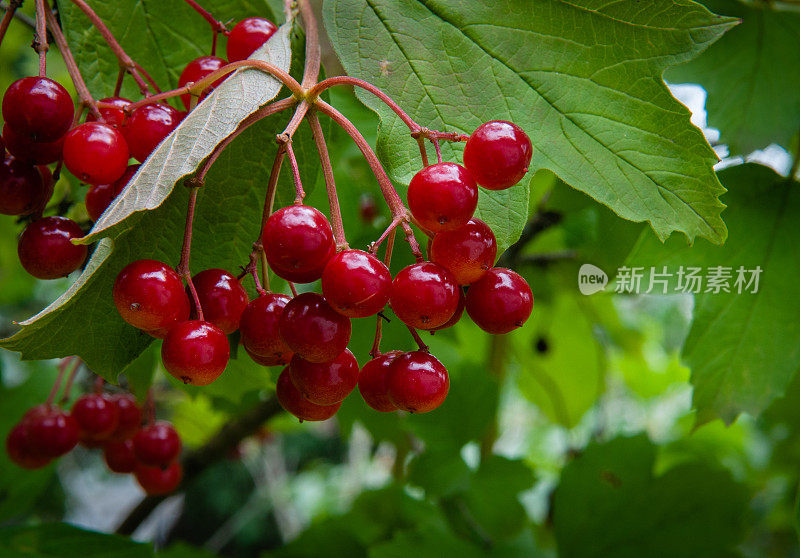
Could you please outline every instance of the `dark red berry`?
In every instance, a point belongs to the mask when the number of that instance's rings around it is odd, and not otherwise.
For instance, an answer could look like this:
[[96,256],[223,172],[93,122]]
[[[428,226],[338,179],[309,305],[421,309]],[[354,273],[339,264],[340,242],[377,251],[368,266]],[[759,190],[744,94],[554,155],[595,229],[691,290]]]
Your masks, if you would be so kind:
[[[186,66],[180,75],[178,85],[182,87],[191,82],[195,82],[211,74],[228,63],[225,60],[215,56],[203,56],[192,61]],[[202,101],[206,96],[212,92],[214,88],[224,81],[226,77],[222,77],[216,81],[209,87],[205,89],[197,102]],[[181,95],[181,99],[186,109],[190,109],[191,97],[189,93]]]
[[17,159],[31,164],[42,165],[53,163],[61,159],[64,139],[63,135],[52,142],[36,142],[31,140],[27,137],[16,133],[7,125],[3,125],[3,138],[9,153]]
[[227,58],[231,62],[247,59],[251,54],[265,43],[277,30],[277,26],[269,20],[257,17],[251,17],[238,22],[231,31],[228,37],[227,48]]
[[191,320],[178,324],[171,328],[162,345],[161,352],[162,359],[165,369],[174,377],[187,384],[202,386],[212,383],[225,371],[230,355],[230,349],[227,337],[222,330],[210,322],[197,320]]
[[20,236],[18,244],[18,254],[21,264],[28,273],[40,279],[53,279],[66,276],[80,267],[86,258],[88,251],[86,246],[72,244],[71,239],[83,237],[83,232],[78,224],[71,220],[64,217],[52,216],[36,220],[29,224]]
[[494,264],[497,251],[497,245],[495,237],[490,227],[479,219],[473,218],[464,226],[454,230],[437,233],[432,240],[430,250],[431,260],[446,268],[460,285],[468,285],[480,279]]
[[492,268],[480,280],[472,284],[467,291],[466,300],[466,310],[472,320],[483,330],[493,334],[504,334],[522,326],[530,316],[533,306],[533,296],[529,285],[520,275],[511,270],[503,268]]
[[113,290],[113,298],[119,314],[128,323],[144,331],[167,330],[176,323],[188,320],[190,309],[190,303],[180,278],[174,270],[163,262],[145,259],[135,261],[124,268],[117,276]]
[[429,262],[420,262],[406,267],[397,274],[393,282],[390,302],[394,312],[401,321],[414,328],[429,330],[437,328],[447,322],[457,310],[459,298],[459,287],[448,271],[440,265]]
[[317,405],[304,398],[302,394],[293,383],[290,376],[289,367],[286,367],[279,376],[276,387],[276,396],[281,406],[288,412],[303,421],[323,421],[328,419],[335,415],[342,403],[338,403],[331,405]]
[[27,77],[18,80],[11,84],[4,94],[2,105],[2,115],[5,122],[17,133],[34,141],[45,142],[55,141],[66,133],[72,123],[74,112],[73,102],[65,88],[58,83],[45,77]]
[[180,112],[168,105],[157,103],[140,107],[133,112],[123,130],[131,155],[140,162],[144,162],[146,158],[150,155],[161,142],[165,138],[175,129],[183,118]]
[[292,359],[288,368],[293,382],[307,400],[318,405],[332,405],[343,401],[356,387],[359,375],[359,367],[355,357],[350,350],[346,349],[333,361],[322,363],[316,363],[310,362],[296,355]]
[[74,128],[65,136],[63,150],[64,163],[68,170],[80,180],[92,184],[103,184],[115,182],[124,174],[130,157],[125,139],[117,130],[105,124],[97,122],[88,122]]
[[170,493],[177,489],[183,477],[183,470],[180,463],[175,462],[164,468],[147,466],[142,464],[137,464],[134,472],[136,479],[139,484],[148,495],[160,495]]
[[383,309],[389,300],[392,278],[386,265],[369,253],[360,250],[350,249],[335,254],[329,261],[324,270],[321,283],[324,296],[328,303],[341,314],[353,318],[371,316]]
[[103,448],[103,457],[110,471],[117,473],[130,473],[135,470],[137,463],[134,452],[132,440],[128,439],[120,441],[110,441],[105,444]]
[[177,459],[181,450],[181,441],[173,426],[169,422],[158,421],[140,429],[133,438],[134,450],[137,460],[144,465],[152,467],[165,467]]
[[132,395],[126,394],[117,394],[110,397],[112,403],[116,406],[118,414],[118,423],[117,427],[111,436],[112,439],[118,441],[129,439],[138,432],[141,426],[142,412],[135,399]]
[[377,218],[379,214],[379,209],[374,197],[370,194],[362,194],[359,199],[359,214],[361,221],[367,224],[372,224]]
[[52,192],[52,181],[44,179],[41,172],[34,166],[13,158],[8,157],[0,162],[0,214],[7,215],[28,215],[44,208]]
[[465,308],[465,304],[466,298],[462,289],[459,287],[459,299],[458,306],[455,312],[451,318],[445,323],[430,330],[431,332],[438,331],[450,328],[457,324],[460,320],[463,314]]
[[490,121],[477,128],[469,138],[464,149],[464,164],[479,185],[491,190],[502,190],[517,184],[527,172],[532,156],[532,145],[530,139],[524,131],[513,123],[505,121]]
[[31,446],[27,429],[23,423],[18,423],[10,430],[6,440],[6,451],[11,461],[18,466],[25,469],[37,469],[45,466],[50,463],[51,459],[37,455],[31,451],[30,446]]
[[249,355],[258,363],[264,366],[273,366],[288,363],[293,353],[280,335],[279,330],[279,320],[284,308],[289,301],[289,297],[281,294],[267,293],[252,301],[248,304],[241,316],[239,327],[242,343]]
[[320,278],[327,262],[335,254],[335,244],[330,223],[324,215],[313,207],[301,205],[293,205],[279,210],[272,214],[267,221],[263,231],[262,242],[270,268],[279,276],[289,281],[301,283],[308,283]]
[[91,186],[87,192],[85,199],[86,208],[90,218],[94,221],[97,221],[103,213],[125,187],[141,165],[135,164],[128,166],[122,176],[116,181],[110,184],[95,185]]
[[450,162],[444,162],[431,165],[418,172],[412,179],[409,186],[407,195],[410,212],[422,227],[433,232],[456,229],[466,224],[474,214],[478,200],[478,189],[474,179],[464,167]]
[[27,430],[29,448],[34,455],[50,459],[62,456],[72,450],[77,444],[79,440],[79,426],[75,419],[67,412],[53,406],[40,405],[26,412],[22,422]]
[[390,400],[400,409],[415,413],[424,413],[434,410],[443,403],[449,390],[449,378],[446,368],[438,359],[426,352],[420,351],[414,351],[405,353],[396,357],[389,366],[388,388],[387,392]]
[[108,396],[97,394],[87,394],[78,398],[72,406],[71,413],[79,427],[81,441],[90,444],[97,442],[102,442],[110,438],[117,428],[119,419],[119,412],[114,402]]
[[358,382],[358,387],[361,394],[366,403],[372,408],[380,412],[388,412],[397,410],[397,406],[388,398],[388,377],[389,367],[393,360],[404,352],[395,350],[383,354],[367,362],[360,371]]
[[[218,327],[227,335],[232,333],[238,329],[241,316],[249,301],[247,293],[237,278],[223,269],[207,269],[193,276],[193,284],[197,293],[205,319]],[[193,299],[189,297],[192,305],[192,318],[196,316]]]
[[[127,123],[127,116],[124,111],[125,107],[131,104],[130,100],[119,97],[100,98],[100,102],[114,105],[111,107],[106,107],[98,108],[104,123],[116,129],[121,132]],[[93,122],[98,120],[91,111],[86,115],[86,122]]]
[[289,301],[282,313],[279,322],[279,330],[282,338],[293,352],[306,360],[319,363],[332,361],[346,349],[351,333],[351,324],[349,319],[335,311],[322,296],[316,293],[303,293]]

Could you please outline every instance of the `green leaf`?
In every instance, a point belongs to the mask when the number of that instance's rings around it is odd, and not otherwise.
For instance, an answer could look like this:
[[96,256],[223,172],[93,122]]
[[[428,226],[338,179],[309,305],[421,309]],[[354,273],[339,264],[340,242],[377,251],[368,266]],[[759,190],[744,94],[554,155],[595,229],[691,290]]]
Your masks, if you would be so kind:
[[[663,245],[646,233],[629,259],[628,266],[655,267],[660,271],[664,265],[675,279],[680,268],[701,267],[707,276],[709,267],[731,267],[730,292],[706,292],[708,285],[704,281],[701,294],[695,295],[694,321],[683,349],[684,358],[691,369],[691,382],[694,387],[693,401],[699,425],[718,417],[730,424],[743,411],[756,415],[766,408],[773,399],[781,395],[800,365],[800,324],[797,319],[800,309],[800,261],[798,257],[794,217],[800,210],[800,196],[796,183],[790,183],[766,167],[750,164],[725,169],[719,175],[728,189],[726,218],[731,235],[724,247],[716,247],[702,241],[690,248],[678,239],[672,239]],[[757,293],[743,287],[740,295],[736,282],[740,266],[746,271],[761,268]],[[751,278],[751,273],[744,273],[745,281]]]
[[439,497],[446,496],[466,490],[472,473],[458,452],[453,451],[449,446],[443,450],[431,446],[412,460],[408,467],[408,482],[424,489],[427,495]]
[[[713,15],[701,6],[689,1],[655,0],[644,9],[636,3],[593,0],[576,5],[562,0],[519,0],[481,3],[434,0],[337,0],[325,3],[325,21],[335,49],[348,73],[381,87],[424,126],[467,133],[489,119],[509,119],[526,129],[535,145],[531,169],[548,168],[572,186],[590,195],[625,219],[649,222],[662,240],[677,229],[693,240],[698,235],[719,243],[727,237],[718,197],[723,190],[711,167],[718,160],[699,130],[689,123],[689,111],[672,97],[660,76],[667,67],[691,59],[722,35],[736,20]],[[395,178],[405,184],[420,166],[417,146],[400,120],[376,99],[362,92],[359,96],[382,117],[379,152]],[[494,227],[502,251],[519,234],[526,218],[525,182],[501,193],[482,192],[478,213]],[[458,148],[446,145],[446,158],[458,159]]]
[[564,468],[554,499],[554,530],[561,558],[631,558],[647,557],[691,558],[699,556],[718,556],[734,548],[743,535],[743,521],[746,514],[747,494],[743,486],[733,481],[728,472],[712,468],[701,462],[691,462],[678,465],[660,476],[654,476],[656,450],[644,434],[630,438],[618,438],[604,444],[592,444],[577,458]]
[[800,125],[800,15],[796,11],[780,10],[765,2],[747,4],[728,0],[709,0],[703,2],[709,9],[742,19],[742,23],[732,30],[700,56],[687,64],[670,69],[666,76],[670,81],[698,83],[703,86],[708,95],[706,103],[708,125],[720,130],[720,142],[727,144],[731,154],[746,154],[774,143],[788,148]]
[[0,528],[0,554],[11,557],[50,558],[104,558],[111,556],[118,558],[148,558],[154,555],[152,548],[149,544],[136,543],[126,537],[96,533],[61,523],[28,527],[8,527]]

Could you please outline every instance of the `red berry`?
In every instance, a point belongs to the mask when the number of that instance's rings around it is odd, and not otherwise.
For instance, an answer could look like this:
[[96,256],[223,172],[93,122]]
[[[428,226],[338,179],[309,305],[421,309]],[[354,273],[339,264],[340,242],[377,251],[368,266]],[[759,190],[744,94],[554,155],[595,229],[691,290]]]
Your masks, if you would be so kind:
[[125,321],[133,326],[146,331],[167,330],[176,323],[186,321],[189,317],[190,303],[180,278],[172,268],[159,261],[145,259],[133,262],[124,268],[117,277],[113,289],[113,298],[118,312]]
[[420,262],[406,267],[397,274],[392,285],[391,303],[392,309],[399,319],[411,327],[428,330],[435,329],[448,321],[457,310],[459,298],[459,287],[448,271],[440,265],[429,262]]
[[130,473],[135,470],[137,463],[134,452],[132,440],[128,439],[121,441],[111,441],[105,444],[103,450],[104,459],[108,467],[112,472],[121,473]]
[[367,194],[362,194],[359,199],[359,215],[362,222],[366,224],[371,224],[375,221],[379,214],[379,210],[376,202],[374,196]]
[[96,394],[87,394],[78,398],[73,405],[71,412],[79,427],[81,441],[91,443],[106,441],[117,429],[119,421],[119,412],[114,402],[108,396]]
[[308,283],[320,278],[327,262],[335,253],[334,239],[330,224],[324,215],[313,207],[301,205],[293,205],[281,209],[272,214],[267,221],[263,231],[262,242],[270,268],[279,276],[289,281],[301,283]]
[[281,294],[267,293],[252,301],[248,304],[241,316],[239,327],[242,343],[253,360],[264,366],[273,366],[288,363],[292,356],[292,351],[279,334],[279,320],[284,308],[289,301],[289,297]]
[[[192,61],[186,66],[180,75],[178,85],[182,87],[191,82],[195,82],[211,74],[228,63],[225,60],[215,56],[203,56]],[[225,76],[216,81],[201,94],[198,103],[213,91],[213,89],[225,80]],[[190,109],[191,97],[189,93],[181,95],[181,99],[186,109]]]
[[474,180],[466,168],[454,163],[444,162],[431,165],[419,171],[412,179],[409,186],[407,195],[410,212],[422,227],[433,232],[456,229],[466,224],[474,214],[478,201],[478,188]]
[[449,390],[449,379],[447,371],[443,364],[427,352],[419,351],[405,353],[396,357],[389,366],[387,392],[390,400],[400,409],[415,413],[424,413],[434,410],[442,404],[446,397]]
[[21,468],[28,469],[37,469],[45,466],[50,462],[50,458],[40,456],[31,451],[31,444],[27,428],[23,423],[17,423],[10,431],[6,439],[6,451],[11,461]]
[[83,232],[78,224],[71,220],[64,217],[52,216],[36,220],[29,224],[23,232],[18,241],[18,255],[24,269],[31,275],[40,279],[53,279],[66,276],[80,267],[86,258],[88,251],[86,246],[72,244],[71,239],[83,237]]
[[92,184],[102,184],[115,182],[124,174],[129,158],[128,147],[124,137],[115,129],[105,124],[96,122],[88,122],[74,128],[65,136],[63,150],[64,163],[69,171],[82,181]]
[[141,464],[137,464],[134,472],[136,479],[145,492],[149,495],[160,495],[170,493],[177,489],[183,477],[183,472],[181,464],[176,461],[165,468],[155,467],[151,467]]
[[134,450],[136,458],[140,463],[152,467],[165,467],[177,459],[181,450],[181,441],[173,426],[169,422],[158,421],[140,429],[133,438]]
[[[232,333],[238,329],[241,316],[248,304],[249,300],[247,293],[237,278],[223,269],[207,269],[193,276],[193,284],[197,293],[205,319],[221,329],[226,335]],[[192,305],[192,318],[196,316],[193,298],[189,297]]]
[[338,403],[331,405],[317,405],[304,398],[302,394],[293,383],[290,376],[289,367],[285,367],[279,376],[276,387],[276,396],[281,406],[287,411],[302,421],[323,421],[328,419],[335,415],[342,403]]
[[483,330],[493,334],[504,334],[522,326],[531,314],[533,306],[533,296],[530,287],[522,276],[513,271],[503,268],[492,268],[480,280],[470,286],[466,296],[466,309],[470,317]]
[[209,322],[197,320],[191,320],[178,324],[171,328],[162,345],[161,352],[162,359],[165,369],[174,377],[185,383],[200,386],[208,385],[217,379],[223,372],[227,366],[230,355],[230,349],[227,337],[221,329]]
[[[100,102],[112,104],[114,107],[108,107],[98,108],[104,123],[116,129],[121,132],[127,123],[127,116],[124,111],[124,108],[131,104],[130,100],[119,97],[100,98]],[[86,122],[93,122],[98,120],[91,111],[86,115]]]
[[532,156],[532,145],[530,139],[524,131],[513,123],[505,121],[491,121],[481,125],[475,130],[466,143],[463,156],[464,164],[479,185],[491,190],[500,190],[508,188],[519,182],[527,172]]
[[53,406],[40,405],[28,411],[22,421],[27,431],[29,443],[29,448],[34,455],[50,459],[62,456],[70,451],[77,445],[79,438],[79,426],[75,419],[67,412]]
[[34,166],[13,158],[8,157],[0,162],[0,214],[7,215],[29,215],[44,208],[52,192],[52,181],[44,179],[41,172]]
[[178,125],[183,118],[179,111],[168,105],[156,103],[140,107],[133,112],[123,130],[131,155],[142,163],[155,149]]
[[53,163],[61,159],[64,139],[64,135],[51,142],[36,142],[31,140],[26,136],[21,135],[17,133],[7,125],[3,125],[3,138],[9,153],[18,159],[31,164],[42,165]]
[[404,352],[395,350],[383,354],[367,362],[363,367],[360,372],[358,383],[359,390],[366,403],[372,408],[380,412],[388,412],[397,410],[397,406],[388,398],[388,376],[389,368],[394,359]]
[[497,251],[497,245],[495,237],[490,227],[481,220],[473,218],[464,226],[454,230],[437,233],[432,240],[430,250],[431,260],[446,268],[460,285],[468,285],[480,279],[494,264]]
[[129,165],[121,177],[116,181],[110,184],[94,185],[90,186],[85,197],[85,205],[90,218],[94,221],[98,221],[103,212],[107,209],[125,187],[141,165],[135,164]]
[[431,332],[436,331],[447,329],[457,324],[460,320],[463,314],[465,308],[465,304],[466,298],[462,289],[459,287],[459,299],[458,306],[454,314],[448,321],[443,324],[432,329]]
[[2,115],[5,122],[17,133],[34,141],[47,142],[55,141],[66,133],[72,123],[74,112],[73,102],[65,88],[58,83],[45,77],[27,77],[15,81],[5,92],[2,103]]
[[322,296],[316,293],[303,293],[289,301],[282,313],[279,322],[279,331],[282,338],[293,352],[308,361],[320,363],[333,361],[346,349],[351,333],[351,324],[349,319],[335,311]]
[[318,405],[332,405],[343,401],[356,387],[359,375],[359,366],[351,351],[346,349],[333,361],[322,363],[313,363],[294,355],[288,368],[293,382],[307,400]]
[[112,403],[116,406],[118,414],[118,425],[111,437],[114,440],[119,441],[128,439],[137,433],[141,426],[142,412],[135,399],[132,395],[126,394],[117,394],[110,397]]
[[360,250],[350,249],[336,254],[330,259],[323,272],[321,284],[323,293],[328,303],[341,314],[353,318],[371,316],[383,309],[389,300],[392,278],[386,265],[369,253]]
[[251,54],[265,43],[277,30],[277,26],[269,20],[257,17],[251,17],[238,22],[231,31],[228,37],[227,48],[227,58],[231,62],[247,59]]

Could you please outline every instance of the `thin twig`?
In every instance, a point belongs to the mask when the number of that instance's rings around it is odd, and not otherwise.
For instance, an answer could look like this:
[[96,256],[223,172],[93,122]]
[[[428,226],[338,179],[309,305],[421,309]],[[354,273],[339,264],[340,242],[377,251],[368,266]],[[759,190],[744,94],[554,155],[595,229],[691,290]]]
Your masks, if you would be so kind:
[[316,145],[319,154],[329,202],[331,218],[331,224],[337,251],[349,248],[345,235],[344,227],[330,157],[318,117],[315,112],[311,112],[308,116],[308,120]]
[[196,290],[193,282],[189,264],[191,250],[191,246],[193,222],[197,197],[199,191],[199,187],[192,187],[188,204],[183,242],[180,262],[177,269],[178,274],[186,281],[193,299],[199,320],[204,320],[203,310]]
[[285,142],[285,150],[288,157],[289,163],[291,169],[293,182],[294,183],[296,195],[294,203],[297,205],[302,205],[305,194],[300,175],[298,163],[293,150],[291,138]]
[[7,4],[0,4],[0,9],[6,10],[0,23],[0,44],[1,44],[12,19],[16,18],[30,27],[35,29],[36,24],[35,21],[28,16],[16,10],[23,5],[22,0],[12,0]]
[[320,68],[321,54],[319,40],[317,21],[312,8],[308,0],[299,0],[299,4],[302,17],[305,27],[305,41],[306,45],[305,58],[305,65],[302,80],[302,87],[307,88],[317,83]]
[[46,77],[47,73],[46,68],[46,55],[49,48],[47,37],[47,29],[45,11],[47,9],[43,0],[36,0],[36,37],[33,44],[39,58],[39,77]]
[[407,327],[419,348],[420,351],[429,352],[429,347],[424,342],[419,335],[415,328],[411,326],[407,325]]

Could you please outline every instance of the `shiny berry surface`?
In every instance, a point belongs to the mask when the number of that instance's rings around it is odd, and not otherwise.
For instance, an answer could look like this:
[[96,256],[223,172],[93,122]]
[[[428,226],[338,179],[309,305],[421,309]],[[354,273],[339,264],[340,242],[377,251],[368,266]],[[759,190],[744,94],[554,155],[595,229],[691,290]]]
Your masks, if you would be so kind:
[[[196,82],[224,66],[227,62],[225,60],[215,56],[204,56],[191,61],[184,69],[180,75],[178,85],[182,87],[191,82]],[[223,77],[213,83],[209,88],[205,89],[197,102],[202,101],[210,92],[226,78]],[[189,93],[181,95],[181,99],[186,109],[190,109],[191,97]]]
[[127,394],[117,394],[110,397],[110,399],[117,409],[118,415],[118,422],[117,427],[110,437],[118,441],[130,438],[139,430],[141,426],[142,414],[141,409],[138,405],[134,396]]
[[80,180],[92,184],[102,184],[115,182],[123,175],[127,167],[129,158],[128,147],[124,137],[115,129],[105,124],[94,122],[88,122],[74,128],[65,136],[63,148],[64,163],[68,170]]
[[144,427],[133,437],[134,450],[137,460],[142,464],[153,467],[165,467],[175,460],[179,456],[181,449],[181,441],[173,426],[169,422],[159,421]]
[[98,442],[106,440],[114,433],[117,428],[119,420],[119,412],[117,407],[110,397],[97,394],[87,394],[78,398],[72,406],[71,413],[79,426],[80,438],[82,442]]
[[466,297],[462,289],[459,287],[459,300],[457,308],[455,312],[451,318],[445,323],[430,330],[431,332],[443,330],[452,327],[458,323],[463,315],[465,308]]
[[280,318],[279,329],[282,338],[293,352],[306,360],[319,363],[332,361],[344,351],[350,339],[351,333],[351,324],[349,319],[335,311],[325,300],[323,296],[316,293],[303,293],[292,299],[286,306]]
[[135,261],[124,268],[117,276],[113,290],[113,298],[120,316],[129,324],[146,331],[167,329],[177,323],[189,319],[190,303],[181,280],[177,273],[165,263],[154,260],[145,259]]
[[2,115],[5,122],[19,134],[35,141],[49,142],[56,140],[65,134],[72,123],[74,112],[73,102],[65,88],[58,83],[45,77],[26,77],[13,82],[4,93],[2,104]]
[[9,432],[6,439],[6,452],[11,461],[16,465],[25,469],[37,469],[46,466],[51,460],[50,458],[41,456],[32,452],[27,429],[23,423],[17,423]]
[[116,181],[110,184],[105,184],[90,186],[85,197],[85,205],[90,218],[94,221],[97,221],[103,213],[125,187],[141,165],[135,164],[128,166],[122,176]]
[[310,362],[296,355],[292,359],[288,368],[293,382],[307,400],[318,405],[332,405],[340,402],[346,398],[355,388],[358,382],[359,372],[359,366],[353,353],[346,348],[333,362],[317,363]]
[[497,245],[495,236],[489,226],[481,220],[473,218],[464,226],[454,230],[437,233],[432,240],[430,250],[431,260],[446,268],[460,285],[468,285],[478,280],[494,265],[497,252]]
[[242,313],[239,327],[242,343],[249,355],[258,363],[264,366],[274,366],[288,363],[293,353],[280,335],[279,330],[279,320],[284,308],[289,301],[289,297],[281,294],[268,293],[250,302]]
[[27,430],[30,451],[35,455],[51,459],[62,456],[72,450],[77,444],[79,440],[79,426],[73,417],[67,412],[53,406],[39,405],[26,413],[22,422]]
[[43,208],[51,194],[51,180],[45,181],[41,173],[36,167],[18,160],[8,157],[0,162],[0,214],[19,216],[28,215]]
[[392,277],[385,264],[370,254],[361,250],[349,249],[336,254],[330,259],[323,272],[321,282],[323,294],[328,303],[339,313],[352,318],[371,316],[383,309],[390,298]]
[[64,137],[63,136],[51,142],[36,142],[31,140],[27,137],[16,133],[7,125],[3,125],[3,139],[8,152],[16,158],[31,164],[44,165],[53,163],[61,159],[63,147]]
[[180,112],[169,105],[157,103],[140,107],[133,112],[123,130],[131,156],[142,163],[161,142],[165,138],[175,129],[183,118]]
[[18,244],[18,254],[21,264],[29,274],[40,279],[53,279],[66,276],[80,267],[86,258],[88,251],[86,246],[72,244],[71,239],[83,237],[83,232],[78,224],[71,220],[64,217],[52,216],[36,220],[29,224],[20,236]]
[[111,441],[105,444],[103,448],[103,457],[110,471],[117,473],[130,473],[135,470],[137,463],[134,452],[132,440],[129,439],[121,441]]
[[303,421],[323,421],[328,419],[335,415],[342,403],[324,406],[315,404],[304,398],[302,394],[292,381],[288,367],[286,367],[279,376],[276,386],[276,397],[281,406],[288,412]]
[[409,208],[412,214],[422,227],[433,232],[455,229],[464,225],[472,218],[478,203],[478,188],[470,173],[463,166],[449,162],[444,162],[431,165],[419,171],[412,179],[409,185],[407,196]]
[[238,22],[231,31],[229,35],[226,50],[227,58],[231,62],[247,59],[250,55],[267,41],[277,30],[277,26],[270,21],[263,18],[255,17],[251,17]]
[[400,409],[415,413],[424,413],[434,410],[443,403],[449,390],[449,377],[446,369],[443,364],[427,352],[419,351],[412,351],[398,356],[391,362],[389,369],[388,388],[387,392],[390,400]]
[[480,280],[469,287],[466,297],[466,310],[472,320],[483,330],[493,334],[504,334],[522,326],[531,314],[533,306],[533,295],[530,287],[523,277],[511,270],[503,268],[493,268],[483,276]]
[[270,268],[279,276],[287,280],[300,283],[308,283],[320,278],[327,263],[335,252],[333,233],[328,219],[319,211],[313,207],[292,205],[281,209],[273,213],[266,222],[262,237],[262,242]]
[[144,491],[149,495],[159,495],[171,493],[177,489],[183,477],[183,471],[180,463],[176,462],[164,468],[147,466],[142,464],[137,464],[134,471],[135,477],[137,481]]
[[[197,293],[205,319],[218,327],[227,335],[232,333],[238,329],[241,316],[249,301],[247,293],[235,276],[222,269],[207,269],[196,274],[193,278],[193,284]],[[196,315],[193,299],[189,297],[192,308],[192,318]]]
[[208,385],[217,379],[223,372],[227,366],[230,355],[230,349],[227,337],[221,329],[209,322],[197,320],[191,320],[177,324],[171,328],[162,345],[161,354],[165,369],[173,376],[186,384],[201,386]]
[[440,265],[429,262],[421,262],[406,267],[397,274],[392,285],[391,303],[392,309],[399,319],[411,327],[428,330],[435,329],[448,321],[457,310],[459,299],[459,287],[448,271]]
[[481,125],[475,130],[466,143],[463,156],[464,164],[479,185],[492,190],[502,190],[517,184],[527,172],[532,156],[532,147],[531,140],[521,128],[510,122],[504,121],[491,121]]
[[[132,102],[127,99],[119,97],[100,98],[100,102],[110,104],[114,107],[103,107],[98,109],[103,119],[104,123],[120,131],[123,129],[127,122],[127,117],[123,109]],[[89,112],[86,117],[86,122],[93,122],[97,120],[93,113]]]
[[361,369],[358,381],[358,388],[364,400],[371,408],[380,412],[389,412],[397,410],[397,406],[388,398],[388,378],[389,368],[394,359],[404,353],[401,351],[389,351],[367,362]]

